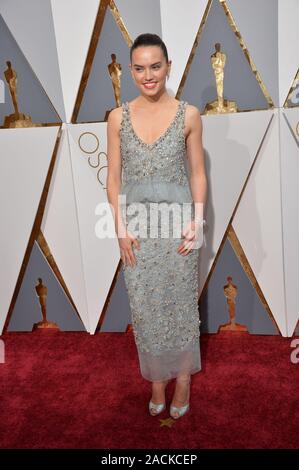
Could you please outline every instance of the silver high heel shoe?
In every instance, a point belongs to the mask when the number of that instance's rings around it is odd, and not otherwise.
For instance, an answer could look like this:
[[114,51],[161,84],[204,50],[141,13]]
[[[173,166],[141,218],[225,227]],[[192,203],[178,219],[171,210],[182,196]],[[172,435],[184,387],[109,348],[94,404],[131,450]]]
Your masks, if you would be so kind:
[[158,404],[154,404],[150,399],[149,406],[149,411],[152,416],[155,416],[161,413],[165,409],[166,405],[165,403]]
[[[150,400],[149,403],[149,411],[152,416],[155,416],[161,413],[166,407],[166,403],[164,402],[165,403],[156,404],[151,401],[153,400]],[[165,384],[165,389],[169,381],[169,380],[167,380]]]
[[[190,397],[190,386],[189,384],[188,395],[188,403],[185,405],[181,407],[178,407],[171,404],[170,407],[170,415],[173,419],[177,419],[181,417],[186,414],[189,409],[190,409],[190,405],[189,401]],[[183,380],[190,384],[191,382],[191,378],[190,376],[187,380]]]

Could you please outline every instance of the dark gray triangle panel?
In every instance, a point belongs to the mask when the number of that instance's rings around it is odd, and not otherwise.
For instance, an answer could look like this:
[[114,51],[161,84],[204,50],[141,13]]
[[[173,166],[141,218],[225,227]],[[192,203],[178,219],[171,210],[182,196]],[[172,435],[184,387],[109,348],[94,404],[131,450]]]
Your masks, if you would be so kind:
[[224,99],[236,102],[239,111],[245,110],[268,109],[269,105],[255,77],[238,41],[228,22],[223,8],[218,0],[213,2],[210,10],[192,62],[188,74],[183,90],[182,98],[199,107],[202,113],[206,104],[213,101],[217,98],[215,77],[211,62],[210,56],[215,52],[215,43],[221,43],[221,52],[226,53],[226,63],[224,69]]
[[224,287],[228,282],[227,277],[231,275],[233,284],[237,286],[237,295],[235,299],[235,316],[236,322],[247,327],[249,333],[254,334],[278,334],[276,327],[260,300],[258,295],[243,269],[228,240],[226,240],[208,285],[200,301],[201,331],[204,333],[217,333],[219,326],[229,323],[229,313],[227,300],[224,294]]
[[100,329],[100,332],[122,332],[126,331],[128,324],[131,323],[131,313],[128,296],[124,280],[122,268],[120,270],[109,302],[103,323]]
[[7,68],[6,62],[10,60],[12,68],[17,72],[17,93],[19,112],[31,116],[33,123],[43,123],[60,122],[61,120],[50,101],[42,86],[23,53],[20,49],[1,15],[0,16],[0,50],[1,78],[5,84],[5,94],[4,101],[0,107],[0,125],[2,126],[4,121],[4,117],[14,112],[14,109],[8,85],[4,78],[4,72]]
[[116,62],[120,63],[122,67],[121,84],[121,101],[130,100],[136,96],[136,88],[132,79],[130,70],[128,66],[130,61],[129,54],[129,48],[108,7],[104,22],[97,46],[89,76],[78,115],[77,123],[85,122],[104,121],[106,112],[116,107],[116,103],[114,95],[112,83],[108,70],[108,64],[112,62],[111,53],[116,54]]
[[42,320],[42,316],[38,297],[34,288],[38,283],[38,278],[42,278],[42,282],[48,289],[46,301],[47,315],[47,320],[57,323],[61,331],[86,331],[84,326],[56,278],[56,277],[35,241],[30,257],[19,294],[8,327],[8,331],[32,331],[33,324]]

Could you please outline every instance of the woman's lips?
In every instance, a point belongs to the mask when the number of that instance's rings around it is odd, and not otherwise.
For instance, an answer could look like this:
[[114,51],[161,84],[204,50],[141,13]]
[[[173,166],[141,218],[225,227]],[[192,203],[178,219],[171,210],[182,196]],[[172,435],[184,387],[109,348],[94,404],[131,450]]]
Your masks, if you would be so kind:
[[156,86],[156,82],[152,83],[144,83],[144,87],[150,89],[155,87]]

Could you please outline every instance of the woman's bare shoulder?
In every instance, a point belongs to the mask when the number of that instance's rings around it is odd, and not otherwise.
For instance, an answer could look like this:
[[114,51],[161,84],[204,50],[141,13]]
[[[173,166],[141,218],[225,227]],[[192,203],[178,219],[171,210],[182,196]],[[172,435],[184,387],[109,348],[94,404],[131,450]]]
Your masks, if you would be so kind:
[[115,108],[111,111],[110,112],[108,116],[108,121],[109,126],[117,131],[119,131],[121,123],[122,117],[122,105],[120,106]]
[[186,113],[189,112],[187,113],[191,116],[196,116],[200,115],[200,111],[198,107],[192,104],[188,103],[187,102],[186,109]]
[[187,136],[189,135],[192,129],[201,128],[202,124],[200,111],[198,107],[194,105],[188,103],[186,107],[185,119],[186,135]]
[[195,121],[197,121],[201,122],[201,116],[199,108],[196,106],[188,103],[186,107],[186,122],[190,122],[191,123]]

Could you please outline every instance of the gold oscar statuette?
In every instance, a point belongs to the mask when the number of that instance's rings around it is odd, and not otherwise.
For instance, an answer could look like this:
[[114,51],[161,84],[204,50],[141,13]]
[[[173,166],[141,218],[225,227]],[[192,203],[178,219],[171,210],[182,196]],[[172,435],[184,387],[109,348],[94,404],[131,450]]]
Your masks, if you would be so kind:
[[7,61],[6,63],[8,67],[4,72],[4,75],[9,87],[10,94],[12,99],[14,109],[14,113],[10,114],[9,116],[5,116],[3,128],[16,128],[39,127],[42,125],[33,123],[30,116],[24,114],[19,112],[17,93],[17,74],[15,70],[11,66],[11,62]]
[[217,98],[216,100],[205,105],[204,114],[214,114],[229,113],[238,112],[236,102],[232,101],[225,100],[223,96],[224,73],[224,69],[226,62],[226,54],[221,51],[221,44],[216,42],[215,47],[215,52],[211,56],[211,62],[214,72],[216,84]]
[[[122,68],[121,64],[116,62],[116,54],[112,53],[111,56],[112,61],[108,66],[108,72],[110,76],[112,83],[116,105],[116,107],[122,106],[121,105],[121,80]],[[111,109],[106,112],[105,117],[105,121],[107,121],[109,114],[112,110],[113,109]]]
[[58,325],[56,323],[48,321],[46,317],[46,306],[47,288],[42,282],[42,278],[38,278],[39,284],[35,286],[36,293],[39,298],[39,302],[41,307],[42,317],[42,321],[39,322],[34,324],[33,327],[32,331],[34,331],[38,329],[59,329]]
[[232,276],[227,277],[228,284],[225,285],[223,289],[224,290],[224,294],[227,299],[227,303],[228,307],[230,322],[226,324],[219,327],[218,332],[229,331],[248,332],[247,327],[243,325],[236,323],[235,318],[235,301],[237,294],[237,288],[232,282]]

